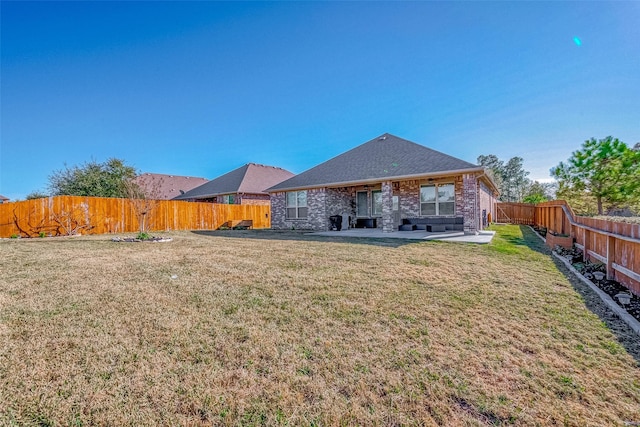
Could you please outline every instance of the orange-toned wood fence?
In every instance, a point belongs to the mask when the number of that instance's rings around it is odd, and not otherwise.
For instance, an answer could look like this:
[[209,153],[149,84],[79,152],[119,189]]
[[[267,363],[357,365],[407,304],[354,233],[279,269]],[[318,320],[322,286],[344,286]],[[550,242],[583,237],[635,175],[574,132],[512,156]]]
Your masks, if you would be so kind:
[[534,225],[535,217],[535,205],[526,203],[512,203],[498,202],[496,208],[497,217],[495,222],[528,225]]
[[584,258],[606,264],[608,279],[614,279],[628,287],[634,293],[640,295],[640,225],[608,221],[575,215],[570,206],[563,199],[536,204],[512,203],[497,203],[497,222],[531,225],[535,225],[547,228],[549,232],[571,236],[579,248],[583,250]]
[[[121,233],[138,231],[139,223],[134,201],[126,199],[70,196],[58,196],[47,198],[0,204],[0,237],[9,237],[13,235],[36,236],[40,233],[58,235],[73,227],[83,234]],[[164,200],[156,202],[153,209],[146,217],[147,228],[154,231],[167,230],[205,230],[218,229],[229,221],[240,220],[252,220],[254,228],[270,228],[270,206],[258,205],[232,205]]]
[[583,250],[584,258],[604,263],[607,267],[607,275],[608,279],[614,279],[628,287],[634,293],[640,295],[640,224],[634,224],[615,222],[575,215],[569,205],[563,200],[539,203],[535,207],[535,221],[536,225],[545,227],[551,232],[568,235],[574,238],[575,244]]

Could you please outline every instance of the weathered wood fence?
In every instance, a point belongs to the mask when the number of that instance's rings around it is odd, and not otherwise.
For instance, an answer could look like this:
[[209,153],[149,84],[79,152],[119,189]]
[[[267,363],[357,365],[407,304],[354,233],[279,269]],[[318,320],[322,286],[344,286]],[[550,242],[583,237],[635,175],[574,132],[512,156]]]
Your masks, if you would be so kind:
[[[576,245],[583,250],[584,259],[604,263],[607,267],[607,275],[608,279],[614,279],[628,287],[634,293],[640,295],[640,224],[632,224],[609,221],[575,215],[570,206],[564,200],[556,200],[533,205],[523,208],[527,204],[498,203],[498,222],[508,222],[518,224],[529,224],[547,228],[548,232],[567,235],[572,237]],[[506,212],[505,217],[500,217],[500,211]]]
[[497,217],[495,222],[502,223],[506,223],[526,225],[534,225],[535,217],[535,205],[526,203],[497,203],[496,211]]
[[[40,233],[55,235],[65,234],[74,229],[83,234],[94,234],[136,232],[139,228],[140,208],[136,209],[136,202],[128,199],[69,196],[57,196],[47,198],[0,204],[0,237],[9,237],[13,235],[36,236]],[[152,202],[153,209],[144,217],[149,229],[154,231],[183,230],[211,230],[219,228],[229,221],[252,220],[253,228],[270,228],[270,206],[258,205],[234,205],[163,200]]]

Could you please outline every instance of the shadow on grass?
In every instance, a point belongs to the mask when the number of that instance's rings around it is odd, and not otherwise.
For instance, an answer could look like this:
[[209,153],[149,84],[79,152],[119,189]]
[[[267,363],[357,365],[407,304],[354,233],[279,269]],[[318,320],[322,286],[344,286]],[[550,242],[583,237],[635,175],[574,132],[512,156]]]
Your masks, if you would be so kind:
[[[310,231],[280,230],[258,230],[217,230],[213,231],[197,230],[192,231],[193,234],[210,237],[219,238],[242,238],[264,240],[275,240],[282,241],[291,240],[298,241],[321,242],[370,245],[384,247],[391,247],[395,248],[420,243],[424,243],[427,241],[393,238],[380,238],[324,236],[312,235]],[[442,242],[428,241],[430,244],[437,244]]]
[[[550,249],[545,244],[529,226],[519,226],[522,236],[521,240],[531,249],[549,256],[553,261],[558,269],[567,277],[575,290],[579,293],[588,309],[599,317],[603,323],[616,337],[618,341],[635,360],[640,365],[640,341],[635,333],[629,326],[610,310],[596,293],[591,288],[575,277],[573,273],[567,269],[565,265],[553,256]],[[519,239],[513,239],[515,245],[518,240]]]

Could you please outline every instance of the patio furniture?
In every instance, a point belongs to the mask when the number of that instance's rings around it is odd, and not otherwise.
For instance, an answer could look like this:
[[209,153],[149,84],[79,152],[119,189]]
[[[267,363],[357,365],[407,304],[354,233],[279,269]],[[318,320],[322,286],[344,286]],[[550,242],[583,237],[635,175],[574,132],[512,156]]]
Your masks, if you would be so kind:
[[356,223],[356,228],[377,228],[377,219],[375,218],[357,218]]
[[428,217],[424,218],[404,218],[402,225],[399,226],[399,231],[404,231],[421,230],[433,232],[454,231],[464,231],[464,226],[463,217]]

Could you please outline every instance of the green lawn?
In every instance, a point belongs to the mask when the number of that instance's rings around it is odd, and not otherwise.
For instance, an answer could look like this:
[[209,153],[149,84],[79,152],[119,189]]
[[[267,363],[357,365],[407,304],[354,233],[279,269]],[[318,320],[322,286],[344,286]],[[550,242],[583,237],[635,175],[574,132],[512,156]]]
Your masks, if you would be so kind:
[[500,226],[491,245],[309,237],[300,233],[257,230],[202,233],[170,233],[173,243],[112,243],[109,236],[0,240],[0,425],[318,425],[617,425],[640,421],[640,339],[608,312],[580,283],[568,280],[533,233],[526,227]]

